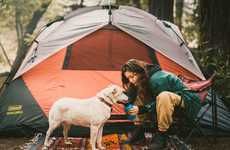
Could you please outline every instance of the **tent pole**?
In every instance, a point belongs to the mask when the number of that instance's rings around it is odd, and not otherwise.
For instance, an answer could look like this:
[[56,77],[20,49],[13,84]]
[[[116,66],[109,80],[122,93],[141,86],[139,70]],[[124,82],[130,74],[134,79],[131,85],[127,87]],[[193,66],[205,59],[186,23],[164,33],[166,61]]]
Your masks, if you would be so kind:
[[176,35],[181,41],[180,46],[180,47],[184,45],[185,45],[188,49],[187,44],[185,44],[185,42],[177,33],[171,26],[172,25],[167,24],[166,22],[162,21],[162,22],[165,26],[166,27],[170,28]]
[[216,97],[215,92],[212,86],[211,90],[211,94],[212,108],[212,125],[214,132],[214,142],[216,142],[217,132],[216,133],[217,129],[217,108]]
[[109,24],[112,24],[112,17],[111,19],[112,14],[111,1],[112,0],[109,0],[109,13],[108,11],[109,17]]

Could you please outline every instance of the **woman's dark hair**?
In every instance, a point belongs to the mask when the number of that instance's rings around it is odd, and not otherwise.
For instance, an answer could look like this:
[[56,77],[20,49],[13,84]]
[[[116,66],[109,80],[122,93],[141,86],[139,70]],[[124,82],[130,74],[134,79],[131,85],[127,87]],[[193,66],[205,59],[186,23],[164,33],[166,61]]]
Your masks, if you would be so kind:
[[[127,91],[131,88],[136,88],[137,94],[142,100],[147,100],[149,98],[150,94],[149,86],[148,82],[149,76],[148,78],[148,74],[144,66],[148,64],[134,59],[132,59],[128,61],[123,65],[122,64],[121,71],[121,76],[122,84],[123,88]],[[128,78],[126,78],[125,73],[126,71],[135,73],[139,75],[137,86],[136,86],[131,83],[130,83]]]

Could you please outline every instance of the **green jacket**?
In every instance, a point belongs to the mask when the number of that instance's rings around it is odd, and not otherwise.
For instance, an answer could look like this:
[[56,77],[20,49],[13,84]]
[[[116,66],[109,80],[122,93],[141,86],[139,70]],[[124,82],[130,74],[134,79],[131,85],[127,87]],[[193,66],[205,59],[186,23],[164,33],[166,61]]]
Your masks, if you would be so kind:
[[164,71],[157,69],[159,70],[155,70],[153,69],[149,71],[149,85],[153,99],[152,99],[150,104],[147,104],[140,108],[140,113],[150,112],[155,110],[156,97],[162,92],[164,91],[168,91],[172,92],[181,96],[184,101],[186,114],[191,117],[194,118],[196,117],[201,107],[200,100],[197,94],[189,90],[178,77],[171,73]]

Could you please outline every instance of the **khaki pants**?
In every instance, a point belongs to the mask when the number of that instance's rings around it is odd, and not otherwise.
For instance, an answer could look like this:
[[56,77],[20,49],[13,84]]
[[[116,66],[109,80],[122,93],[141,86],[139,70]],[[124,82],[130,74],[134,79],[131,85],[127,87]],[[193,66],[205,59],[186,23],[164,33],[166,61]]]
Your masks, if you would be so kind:
[[173,119],[172,117],[174,110],[175,107],[178,106],[183,108],[184,107],[184,103],[185,102],[181,101],[181,96],[178,95],[174,93],[166,91],[164,91],[159,94],[156,99],[156,110],[157,114],[158,128],[159,131],[167,131],[170,126],[172,123]]

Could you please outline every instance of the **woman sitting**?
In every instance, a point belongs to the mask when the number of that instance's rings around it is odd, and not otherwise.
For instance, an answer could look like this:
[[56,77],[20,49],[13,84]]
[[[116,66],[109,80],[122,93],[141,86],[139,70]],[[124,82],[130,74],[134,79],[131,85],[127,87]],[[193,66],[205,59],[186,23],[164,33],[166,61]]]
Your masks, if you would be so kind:
[[152,116],[156,115],[157,125],[157,133],[155,137],[150,146],[150,149],[161,149],[165,147],[167,138],[167,132],[173,120],[172,116],[174,111],[175,107],[179,107],[183,108],[188,116],[192,118],[195,118],[201,107],[200,100],[197,94],[189,90],[177,76],[171,73],[161,70],[159,66],[134,59],[131,59],[124,64],[121,69],[121,72],[123,88],[126,90],[128,96],[132,99],[136,99],[137,96],[143,102],[143,106],[134,105],[128,112],[128,114],[140,114],[150,112],[157,114],[152,114]]

